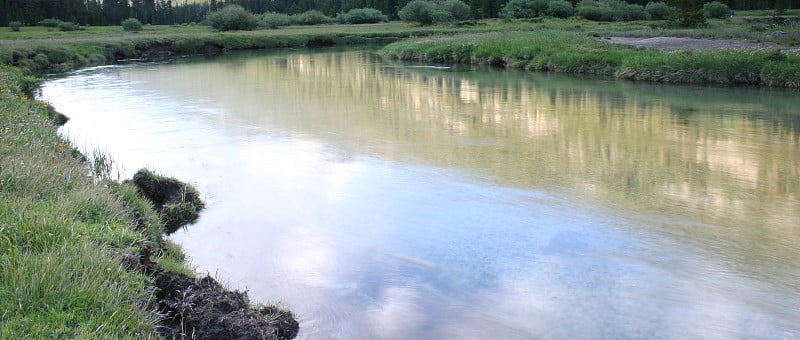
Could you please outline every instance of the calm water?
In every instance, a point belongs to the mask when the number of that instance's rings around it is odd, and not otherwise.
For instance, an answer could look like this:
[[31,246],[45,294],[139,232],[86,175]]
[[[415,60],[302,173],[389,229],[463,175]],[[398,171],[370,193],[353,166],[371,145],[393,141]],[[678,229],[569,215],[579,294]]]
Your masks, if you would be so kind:
[[83,148],[111,153],[124,179],[142,166],[195,183],[209,204],[198,223],[170,237],[184,247],[200,271],[213,273],[232,286],[247,289],[254,300],[283,303],[299,315],[302,339],[432,338],[437,339],[519,339],[622,338],[795,339],[800,337],[800,104],[795,93],[764,90],[659,86],[488,70],[448,69],[390,63],[363,51],[297,51],[242,54],[95,68],[52,79],[42,88],[42,97],[71,118],[62,132]]

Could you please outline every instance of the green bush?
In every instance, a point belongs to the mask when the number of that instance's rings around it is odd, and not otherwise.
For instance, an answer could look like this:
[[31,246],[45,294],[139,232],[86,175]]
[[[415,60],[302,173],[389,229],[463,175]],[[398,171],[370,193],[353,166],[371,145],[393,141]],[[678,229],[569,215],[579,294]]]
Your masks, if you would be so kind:
[[12,21],[8,23],[8,26],[12,32],[19,32],[21,27],[24,25],[21,22],[17,21]]
[[258,18],[242,7],[238,5],[228,5],[220,9],[215,10],[207,14],[205,20],[206,24],[219,31],[244,30],[253,30],[258,26],[259,22]]
[[624,21],[649,20],[651,15],[646,11],[644,6],[636,4],[627,4],[622,9],[622,16],[621,16]]
[[294,15],[291,15],[292,23],[300,25],[309,25],[324,24],[333,22],[333,19],[327,16],[323,12],[316,10],[310,10],[303,13]]
[[348,11],[337,16],[337,21],[342,23],[353,24],[357,24],[376,23],[388,21],[388,17],[379,10],[372,8],[356,8]]
[[460,0],[446,0],[440,4],[440,8],[446,12],[450,13],[453,20],[461,21],[468,20],[472,18],[472,14],[469,5]]
[[260,21],[263,28],[264,27],[274,29],[280,27],[287,26],[291,25],[291,16],[287,14],[272,12],[266,12],[261,15]]
[[142,30],[142,24],[138,19],[134,18],[128,18],[121,23],[121,27],[122,26],[124,31],[131,32],[137,32]]
[[671,9],[668,5],[663,2],[650,2],[645,6],[645,10],[650,14],[652,20],[664,20]]
[[418,22],[424,25],[427,24],[431,24],[437,22],[446,22],[451,20],[452,16],[450,13],[443,10],[434,2],[422,0],[412,0],[397,13],[400,19],[407,22]]
[[560,18],[566,18],[571,17],[574,13],[574,9],[569,1],[561,0],[552,0],[548,5],[547,10],[544,12],[549,16]]
[[669,3],[674,8],[669,11],[666,18],[669,22],[671,27],[690,28],[704,27],[707,23],[702,8],[697,1],[691,0],[670,0]]
[[548,0],[509,0],[500,12],[501,16],[507,18],[532,18],[543,15],[548,7]]
[[709,18],[726,19],[730,14],[730,8],[726,5],[722,3],[717,1],[712,1],[714,2],[707,3],[703,5],[703,12],[705,17]]
[[59,31],[65,31],[63,32],[71,31],[82,30],[81,26],[77,23],[69,22],[62,22],[58,24]]
[[39,27],[40,26],[47,27],[59,27],[57,26],[63,22],[63,21],[58,19],[52,18],[49,19],[45,19],[38,22]]
[[575,14],[589,20],[596,21],[612,21],[616,19],[614,11],[607,3],[590,0],[584,0],[577,4]]

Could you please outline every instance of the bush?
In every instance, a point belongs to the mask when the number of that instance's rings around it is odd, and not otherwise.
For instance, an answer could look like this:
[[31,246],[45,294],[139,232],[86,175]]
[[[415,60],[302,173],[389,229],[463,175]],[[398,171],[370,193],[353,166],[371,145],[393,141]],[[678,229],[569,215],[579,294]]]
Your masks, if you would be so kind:
[[550,16],[560,18],[566,18],[571,17],[574,13],[574,9],[571,3],[567,1],[563,0],[552,0],[548,5],[547,9],[545,13]]
[[58,26],[59,30],[64,32],[68,31],[72,31],[81,30],[81,26],[77,23],[69,22],[61,22]]
[[726,5],[717,1],[712,1],[714,2],[707,3],[703,5],[703,12],[706,18],[714,18],[723,19],[727,18],[730,14],[730,8]]
[[446,0],[440,4],[440,8],[444,11],[450,13],[453,20],[462,21],[471,19],[472,17],[471,9],[467,4],[460,0]]
[[39,26],[48,27],[52,27],[54,28],[59,26],[63,21],[53,18],[49,18],[51,19],[47,19],[41,20],[38,24]]
[[663,2],[650,2],[645,6],[645,10],[650,14],[652,20],[664,20],[671,9],[668,5]]
[[594,21],[612,21],[616,19],[615,13],[608,4],[590,0],[582,0],[576,7],[575,14],[586,19]]
[[629,4],[624,6],[622,10],[622,16],[621,16],[624,21],[649,20],[651,15],[646,11],[644,6],[636,4]]
[[219,31],[242,30],[254,30],[258,25],[258,19],[251,13],[238,5],[227,5],[221,9],[215,10],[207,14],[205,20],[206,24]]
[[24,25],[21,22],[17,21],[12,21],[8,23],[8,26],[12,32],[19,32],[21,27]]
[[500,12],[501,16],[507,18],[533,18],[542,15],[547,10],[548,6],[547,0],[509,0]]
[[267,12],[262,14],[260,20],[263,27],[274,29],[279,27],[291,25],[291,16],[287,14],[272,12]]
[[433,23],[450,21],[452,17],[450,13],[440,9],[438,5],[430,1],[420,0],[412,0],[397,13],[400,19],[407,22],[418,22],[424,25]]
[[142,30],[142,24],[138,19],[134,18],[128,18],[121,23],[121,27],[122,26],[124,31],[131,32],[137,32]]
[[303,13],[294,15],[291,18],[293,23],[301,25],[314,25],[318,24],[331,23],[333,20],[322,12],[317,10],[310,10]]
[[356,9],[352,9],[345,13],[340,15],[338,19],[341,23],[357,24],[376,23],[388,21],[388,16],[384,14],[379,10],[372,8],[358,8]]

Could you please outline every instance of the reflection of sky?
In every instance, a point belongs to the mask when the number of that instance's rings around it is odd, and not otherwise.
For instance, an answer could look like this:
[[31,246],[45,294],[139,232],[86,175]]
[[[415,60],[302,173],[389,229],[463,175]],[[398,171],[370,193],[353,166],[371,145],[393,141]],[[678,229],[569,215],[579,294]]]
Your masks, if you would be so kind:
[[492,186],[478,174],[437,167],[401,163],[360,154],[343,145],[329,144],[314,137],[268,127],[240,126],[212,127],[197,117],[226,113],[212,106],[192,106],[125,85],[115,70],[51,82],[43,92],[59,110],[73,118],[65,129],[84,145],[101,146],[125,166],[124,178],[143,165],[197,183],[210,202],[199,223],[172,237],[184,246],[199,269],[216,273],[231,285],[248,288],[253,298],[264,302],[279,299],[299,315],[304,338],[516,338],[788,338],[800,332],[792,301],[766,293],[764,285],[707,259],[701,251],[650,233],[637,224],[664,223],[659,217],[611,218],[598,207],[587,207],[546,193]]

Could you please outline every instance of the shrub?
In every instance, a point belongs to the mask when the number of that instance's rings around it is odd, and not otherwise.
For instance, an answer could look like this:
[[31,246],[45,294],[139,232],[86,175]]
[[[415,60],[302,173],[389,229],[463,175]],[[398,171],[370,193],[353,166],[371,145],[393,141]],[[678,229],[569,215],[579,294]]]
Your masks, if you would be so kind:
[[64,31],[64,32],[68,31],[72,31],[81,30],[82,29],[78,23],[68,22],[62,22],[58,24],[59,31]]
[[138,19],[134,18],[128,18],[121,23],[122,26],[124,31],[131,32],[137,32],[142,30],[142,24]]
[[422,24],[430,24],[436,22],[443,22],[450,21],[452,17],[450,13],[440,9],[438,5],[430,1],[420,0],[412,0],[397,13],[400,19],[407,22],[418,22]]
[[258,25],[258,19],[251,13],[238,5],[228,5],[220,9],[215,10],[207,14],[205,20],[206,24],[219,31],[242,30],[254,30]]
[[649,20],[651,15],[646,11],[644,6],[636,4],[629,4],[624,6],[622,10],[622,16],[621,16],[624,21]]
[[575,14],[586,19],[596,21],[612,21],[616,19],[615,14],[611,7],[606,3],[590,0],[582,0],[576,7]]
[[533,18],[542,15],[547,10],[548,6],[547,0],[509,0],[500,12],[501,16],[507,18]]
[[291,18],[293,23],[301,25],[312,25],[328,23],[332,22],[333,20],[322,12],[318,10],[310,10],[303,13],[294,15]]
[[19,32],[21,27],[24,25],[21,22],[17,21],[12,21],[8,23],[8,26],[12,32]]
[[703,5],[703,12],[706,18],[714,18],[723,19],[727,18],[730,14],[730,8],[726,5],[722,3],[717,1],[712,1],[714,2],[707,3]]
[[664,20],[671,9],[668,5],[663,2],[650,2],[645,6],[645,10],[650,14],[652,20]]
[[666,19],[669,20],[671,26],[676,27],[688,28],[701,27],[706,26],[706,20],[702,8],[697,1],[691,0],[668,0],[668,3],[675,8],[669,11]]
[[444,11],[450,13],[453,20],[461,21],[468,20],[472,18],[472,14],[469,5],[460,0],[446,0],[440,4],[440,8]]
[[574,13],[574,9],[571,3],[567,1],[563,0],[552,0],[548,5],[547,9],[545,13],[550,16],[560,18],[566,18],[571,17]]
[[279,27],[291,25],[291,16],[287,14],[272,12],[267,12],[262,14],[260,20],[263,27],[274,29]]
[[42,20],[38,23],[39,26],[48,27],[59,27],[57,26],[63,22],[59,19],[51,18],[50,19],[46,19]]
[[381,22],[388,21],[388,16],[384,15],[381,11],[373,8],[355,8],[337,16],[337,20],[342,23],[354,24],[377,23]]

